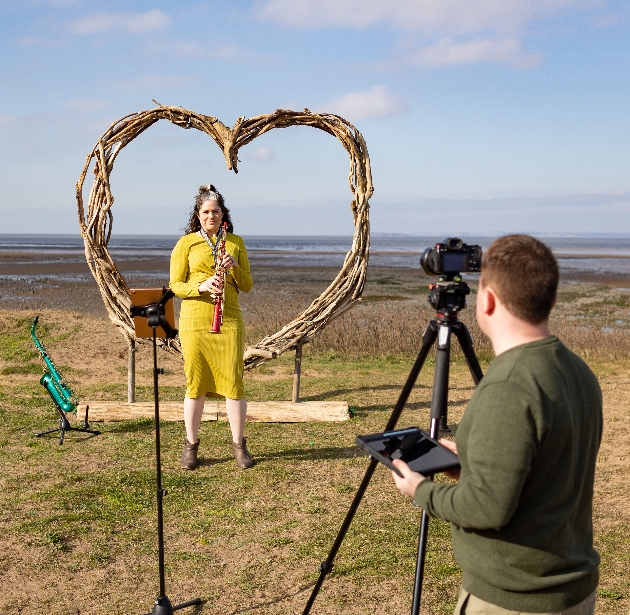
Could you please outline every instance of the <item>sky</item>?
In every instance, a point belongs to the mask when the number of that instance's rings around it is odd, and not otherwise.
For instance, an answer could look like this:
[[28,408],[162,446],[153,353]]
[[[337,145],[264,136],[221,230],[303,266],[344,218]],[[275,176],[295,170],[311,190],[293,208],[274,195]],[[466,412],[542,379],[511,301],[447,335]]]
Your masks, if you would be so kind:
[[[622,0],[248,0],[171,2],[63,0],[0,0],[0,233],[79,233],[74,189],[87,155],[111,124],[125,115],[155,107],[154,100],[218,118],[229,127],[241,116],[252,117],[282,108],[337,113],[353,123],[366,139],[375,189],[370,208],[371,232],[439,235],[529,232],[541,234],[630,233],[630,3]],[[353,233],[347,154],[336,138],[304,126],[264,134],[239,151],[239,174],[228,171],[221,151],[207,135],[159,121],[122,150],[112,172],[114,234],[178,234],[185,225],[199,184],[212,183],[223,193],[239,235],[348,235]],[[89,178],[83,188],[86,200],[91,186]]]

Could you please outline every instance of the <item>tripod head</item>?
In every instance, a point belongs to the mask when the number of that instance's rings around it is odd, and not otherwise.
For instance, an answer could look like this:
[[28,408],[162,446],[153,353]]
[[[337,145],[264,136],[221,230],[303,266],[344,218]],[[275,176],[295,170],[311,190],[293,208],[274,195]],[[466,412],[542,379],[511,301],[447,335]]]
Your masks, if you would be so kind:
[[441,315],[450,319],[456,319],[457,313],[466,307],[466,297],[470,292],[470,288],[461,278],[460,274],[445,274],[440,276],[438,282],[429,285],[429,291],[428,300],[432,307]]
[[420,259],[421,266],[428,275],[439,275],[438,282],[429,285],[430,292],[428,298],[430,304],[438,313],[439,319],[450,320],[456,320],[458,312],[466,307],[466,296],[470,293],[470,289],[466,283],[462,281],[460,272],[477,272],[481,270],[482,248],[478,245],[468,245],[458,238],[448,238],[431,248],[427,248]]

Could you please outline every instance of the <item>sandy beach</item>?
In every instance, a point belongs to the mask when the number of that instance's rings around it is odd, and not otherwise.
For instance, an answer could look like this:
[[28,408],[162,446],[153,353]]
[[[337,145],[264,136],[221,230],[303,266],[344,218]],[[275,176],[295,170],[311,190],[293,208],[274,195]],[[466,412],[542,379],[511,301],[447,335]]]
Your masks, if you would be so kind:
[[[66,309],[106,317],[106,312],[99,291],[81,251],[51,253],[44,260],[39,252],[0,250],[0,309]],[[320,293],[335,276],[338,271],[335,267],[323,267],[287,266],[287,259],[283,257],[282,266],[269,265],[269,253],[265,252],[259,259],[255,254],[251,259],[255,286],[250,296],[242,296],[243,308],[260,298],[280,293],[306,305]],[[168,284],[169,258],[164,256],[134,254],[133,256],[118,255],[115,260],[117,266],[131,287],[154,287]],[[368,301],[371,296],[386,297],[389,291],[373,281],[385,277],[406,284],[417,284],[419,292],[432,281],[419,269],[371,266],[368,270],[368,280],[364,295]],[[570,283],[579,282],[604,285],[621,289],[630,289],[630,274],[610,273],[595,273],[577,268],[561,269],[561,281]],[[569,258],[573,261],[592,259],[590,255],[562,254],[563,258]],[[471,275],[471,282],[477,276]]]

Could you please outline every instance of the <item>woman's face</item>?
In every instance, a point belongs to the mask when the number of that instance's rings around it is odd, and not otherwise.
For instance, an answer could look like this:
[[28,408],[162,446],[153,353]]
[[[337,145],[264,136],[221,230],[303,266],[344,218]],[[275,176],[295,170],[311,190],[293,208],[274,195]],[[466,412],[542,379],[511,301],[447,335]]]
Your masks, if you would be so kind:
[[221,208],[217,200],[208,200],[203,202],[197,213],[202,227],[209,235],[214,235],[218,232],[223,216]]

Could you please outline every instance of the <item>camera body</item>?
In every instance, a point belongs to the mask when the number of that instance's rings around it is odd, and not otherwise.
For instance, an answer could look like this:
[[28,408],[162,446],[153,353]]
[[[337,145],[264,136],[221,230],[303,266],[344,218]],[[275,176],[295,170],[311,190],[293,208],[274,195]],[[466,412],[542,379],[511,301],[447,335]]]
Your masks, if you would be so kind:
[[447,238],[443,242],[425,250],[420,260],[421,265],[424,271],[429,275],[454,275],[463,272],[477,272],[481,270],[482,248],[478,245],[471,245],[465,244],[460,238]]

